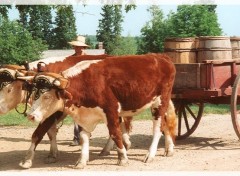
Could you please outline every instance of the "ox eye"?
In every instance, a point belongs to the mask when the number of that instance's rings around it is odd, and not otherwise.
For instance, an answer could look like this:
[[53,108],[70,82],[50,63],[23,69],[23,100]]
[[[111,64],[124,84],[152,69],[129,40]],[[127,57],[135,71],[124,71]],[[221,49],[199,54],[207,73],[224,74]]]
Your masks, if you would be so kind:
[[43,99],[50,99],[52,97],[49,95],[45,95],[44,94]]
[[10,93],[12,90],[12,88],[8,88],[7,92]]
[[11,91],[11,89],[8,89],[8,93],[12,92]]

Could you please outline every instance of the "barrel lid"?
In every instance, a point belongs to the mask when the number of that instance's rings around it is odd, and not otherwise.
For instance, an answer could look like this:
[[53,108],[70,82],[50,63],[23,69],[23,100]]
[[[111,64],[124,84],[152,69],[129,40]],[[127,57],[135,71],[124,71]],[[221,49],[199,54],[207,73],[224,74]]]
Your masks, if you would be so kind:
[[240,41],[240,36],[234,36],[229,38],[231,39],[229,40],[234,41]]
[[199,40],[223,40],[230,39],[230,37],[228,36],[201,36],[200,35]]
[[165,42],[169,41],[176,42],[191,42],[195,40],[196,39],[191,37],[187,38],[175,38],[171,37],[173,38],[167,38],[166,37]]

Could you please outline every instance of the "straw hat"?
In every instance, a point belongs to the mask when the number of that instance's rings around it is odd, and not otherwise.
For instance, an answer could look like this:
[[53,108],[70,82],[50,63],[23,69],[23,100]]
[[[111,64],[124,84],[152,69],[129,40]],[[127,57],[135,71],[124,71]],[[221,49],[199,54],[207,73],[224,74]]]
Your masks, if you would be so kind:
[[85,37],[81,36],[77,36],[76,41],[67,42],[70,44],[74,46],[82,46],[89,47],[89,46],[85,44]]

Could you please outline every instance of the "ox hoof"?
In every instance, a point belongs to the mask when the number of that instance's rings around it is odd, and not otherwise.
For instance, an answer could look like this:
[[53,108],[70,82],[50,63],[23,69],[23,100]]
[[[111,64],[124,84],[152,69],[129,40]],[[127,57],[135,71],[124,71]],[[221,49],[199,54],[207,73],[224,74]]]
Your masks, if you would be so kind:
[[31,168],[32,164],[32,161],[31,160],[27,160],[25,161],[21,161],[19,164],[19,166],[25,169],[27,169]]
[[147,154],[144,159],[143,161],[144,163],[148,163],[152,162],[154,158],[149,156],[149,154]]
[[57,162],[57,158],[53,156],[49,156],[45,159],[44,163],[48,164],[52,163],[56,163]]
[[73,168],[76,169],[84,169],[84,168],[87,164],[84,162],[77,162]]
[[110,152],[108,151],[102,150],[99,155],[100,156],[106,156],[110,155]]
[[165,151],[164,156],[169,157],[173,156],[173,153],[175,152],[171,151]]
[[116,163],[120,166],[127,166],[128,164],[128,159],[121,159],[123,160],[118,160],[118,163]]

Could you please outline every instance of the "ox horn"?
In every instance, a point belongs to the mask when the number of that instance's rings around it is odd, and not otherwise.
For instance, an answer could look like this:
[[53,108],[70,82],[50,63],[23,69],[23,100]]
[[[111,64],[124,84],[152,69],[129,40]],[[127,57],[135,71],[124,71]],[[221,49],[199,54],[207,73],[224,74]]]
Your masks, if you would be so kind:
[[60,81],[59,80],[55,80],[53,84],[58,87],[61,85]]
[[29,81],[29,80],[33,80],[34,78],[34,76],[24,76],[20,77],[17,77],[17,79]]
[[22,77],[24,76],[24,74],[20,72],[17,70],[16,69],[16,73]]

